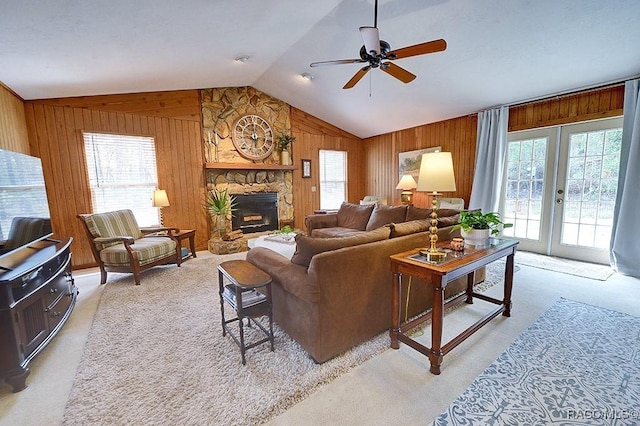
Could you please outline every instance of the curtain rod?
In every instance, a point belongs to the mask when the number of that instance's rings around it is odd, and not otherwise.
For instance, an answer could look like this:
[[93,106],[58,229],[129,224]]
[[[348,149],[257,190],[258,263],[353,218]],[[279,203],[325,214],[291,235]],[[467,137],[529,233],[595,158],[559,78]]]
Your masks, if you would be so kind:
[[632,76],[621,79],[619,79],[597,84],[555,93],[518,101],[497,106],[488,109],[486,110],[496,108],[503,106],[508,107],[522,106],[520,105],[542,102],[554,98],[558,98],[568,96],[574,94],[582,93],[599,90],[608,87],[613,87],[622,84],[626,81],[631,79],[640,78],[640,73]]

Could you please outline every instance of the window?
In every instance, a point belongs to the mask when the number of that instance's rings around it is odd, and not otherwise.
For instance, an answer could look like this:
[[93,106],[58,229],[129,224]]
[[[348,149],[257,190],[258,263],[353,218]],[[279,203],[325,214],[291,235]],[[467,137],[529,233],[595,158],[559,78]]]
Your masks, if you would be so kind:
[[147,226],[160,223],[159,209],[152,207],[151,199],[153,191],[157,188],[157,173],[154,138],[148,137],[95,133],[83,133],[93,211],[95,213],[124,209],[132,209],[140,226]]
[[347,153],[343,151],[319,150],[319,157],[320,179],[320,208],[329,210],[339,208],[342,202],[346,201],[347,175],[346,165]]

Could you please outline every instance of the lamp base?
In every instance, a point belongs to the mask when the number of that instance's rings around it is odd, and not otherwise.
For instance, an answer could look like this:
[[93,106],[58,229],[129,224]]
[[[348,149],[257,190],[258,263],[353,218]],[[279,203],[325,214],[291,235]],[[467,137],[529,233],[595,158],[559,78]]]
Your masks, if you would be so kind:
[[402,204],[408,205],[412,204],[412,197],[413,193],[410,191],[404,191],[400,193],[401,197],[401,200]]
[[444,259],[447,255],[447,253],[442,251],[437,250],[433,251],[430,249],[422,249],[418,252],[423,256],[425,257],[430,261],[440,261]]

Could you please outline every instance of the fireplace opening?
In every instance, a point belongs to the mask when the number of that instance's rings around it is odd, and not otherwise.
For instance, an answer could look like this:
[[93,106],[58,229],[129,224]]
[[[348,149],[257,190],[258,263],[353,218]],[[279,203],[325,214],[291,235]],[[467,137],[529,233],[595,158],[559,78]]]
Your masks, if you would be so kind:
[[278,197],[276,192],[262,192],[264,193],[244,194],[232,194],[236,203],[232,221],[232,230],[241,230],[244,234],[260,232],[279,229],[278,214]]

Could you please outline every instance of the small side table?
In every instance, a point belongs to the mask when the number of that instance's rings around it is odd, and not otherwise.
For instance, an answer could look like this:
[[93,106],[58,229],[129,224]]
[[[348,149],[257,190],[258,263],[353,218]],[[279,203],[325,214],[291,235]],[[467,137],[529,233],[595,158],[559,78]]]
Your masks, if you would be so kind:
[[[219,276],[219,289],[223,336],[229,333],[240,348],[243,366],[246,364],[245,351],[263,343],[270,342],[271,351],[274,351],[274,342],[271,291],[271,277],[266,273],[245,260],[232,260],[221,263],[217,268]],[[249,345],[245,344],[244,329],[243,321],[246,317],[248,326],[255,325],[264,333],[265,337]],[[236,312],[236,318],[226,320],[224,308],[225,302],[231,306]],[[239,338],[228,328],[228,324],[237,321],[239,324]],[[269,321],[269,326],[268,330],[255,318],[267,316]],[[225,277],[229,284],[224,285]]]
[[196,258],[195,241],[195,230],[186,229],[171,233],[171,237],[175,239],[177,243],[177,248],[182,254],[182,241],[188,238],[189,242],[190,254],[184,255],[179,257],[178,265],[183,261],[191,257]]

